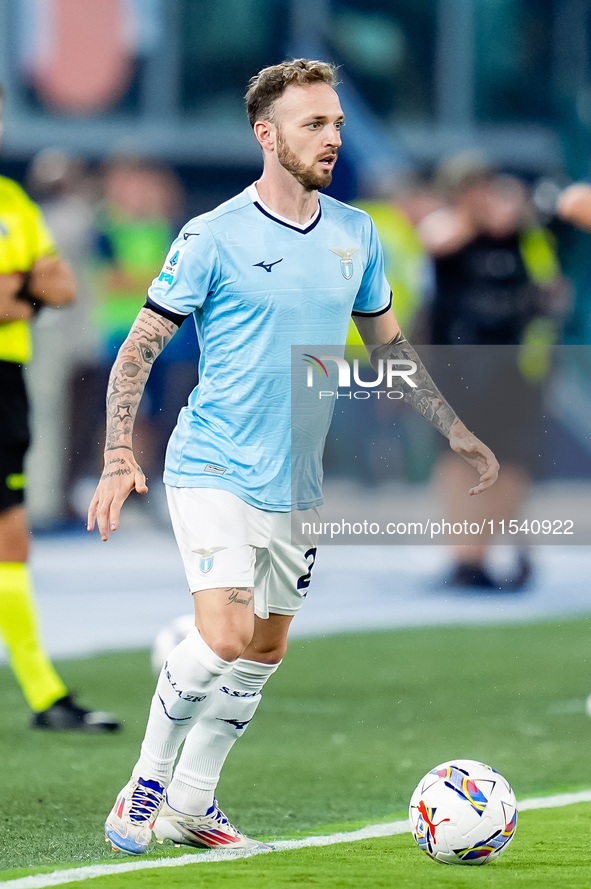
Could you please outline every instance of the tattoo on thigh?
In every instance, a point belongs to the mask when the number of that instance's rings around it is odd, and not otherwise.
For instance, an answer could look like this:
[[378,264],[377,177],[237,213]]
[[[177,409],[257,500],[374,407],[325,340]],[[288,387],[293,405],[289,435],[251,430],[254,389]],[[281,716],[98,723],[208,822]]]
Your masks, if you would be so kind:
[[253,597],[252,588],[226,588],[225,591],[228,595],[227,605],[236,604],[247,606],[251,603]]

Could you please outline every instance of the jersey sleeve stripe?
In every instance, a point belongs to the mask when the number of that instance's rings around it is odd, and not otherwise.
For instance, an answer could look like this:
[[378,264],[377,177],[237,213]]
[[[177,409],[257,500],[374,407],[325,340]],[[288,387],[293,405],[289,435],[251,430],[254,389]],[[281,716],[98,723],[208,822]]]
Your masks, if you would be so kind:
[[353,311],[351,316],[374,317],[379,316],[386,313],[391,309],[392,303],[392,293],[391,291],[388,303],[382,308],[376,311],[371,312]]
[[150,297],[148,297],[143,307],[149,309],[159,315],[171,321],[179,327],[180,327],[188,315],[179,314],[174,312],[170,309],[158,303]]

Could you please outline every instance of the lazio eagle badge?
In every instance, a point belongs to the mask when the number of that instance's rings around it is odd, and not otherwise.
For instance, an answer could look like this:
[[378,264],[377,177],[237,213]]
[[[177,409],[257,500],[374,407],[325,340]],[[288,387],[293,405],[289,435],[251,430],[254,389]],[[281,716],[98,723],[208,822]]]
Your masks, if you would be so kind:
[[329,248],[333,253],[340,257],[340,266],[342,275],[347,280],[351,280],[353,273],[353,266],[352,257],[358,250],[358,248],[354,247],[346,250],[342,250],[334,248]]

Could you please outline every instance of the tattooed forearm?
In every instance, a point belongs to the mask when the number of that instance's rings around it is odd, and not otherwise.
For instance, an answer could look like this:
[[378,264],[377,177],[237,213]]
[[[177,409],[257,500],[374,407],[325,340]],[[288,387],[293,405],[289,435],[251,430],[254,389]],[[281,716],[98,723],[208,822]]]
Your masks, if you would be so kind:
[[412,374],[413,387],[409,385],[405,378],[401,378],[403,383],[404,400],[423,416],[439,431],[445,436],[449,438],[451,427],[458,418],[456,414],[441,394],[422,362],[414,348],[407,342],[402,333],[398,333],[396,337],[388,343],[374,348],[371,354],[371,363],[375,368],[380,358],[384,361],[391,359],[402,361],[412,362],[416,365],[416,369]]
[[153,363],[178,328],[174,323],[146,309],[142,309],[120,351],[111,371],[107,393],[107,427],[105,451],[121,447],[131,449],[133,427],[139,404]]
[[226,588],[225,591],[228,595],[227,605],[236,604],[247,606],[251,603],[253,596],[252,588]]

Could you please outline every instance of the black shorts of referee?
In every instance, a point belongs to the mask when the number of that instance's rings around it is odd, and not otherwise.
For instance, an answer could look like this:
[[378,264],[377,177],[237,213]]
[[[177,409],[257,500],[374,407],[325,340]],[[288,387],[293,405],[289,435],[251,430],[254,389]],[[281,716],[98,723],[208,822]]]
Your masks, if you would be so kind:
[[28,402],[22,365],[6,361],[0,361],[0,513],[14,506],[23,504],[26,484],[24,461],[30,439]]

